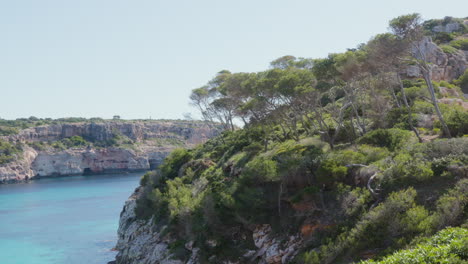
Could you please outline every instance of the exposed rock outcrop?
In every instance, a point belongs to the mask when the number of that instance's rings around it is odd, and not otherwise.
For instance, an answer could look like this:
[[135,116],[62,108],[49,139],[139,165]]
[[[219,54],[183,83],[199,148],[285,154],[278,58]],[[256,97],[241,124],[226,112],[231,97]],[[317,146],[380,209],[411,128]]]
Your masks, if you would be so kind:
[[[419,48],[414,48],[413,53],[419,58],[424,57],[428,63],[432,64],[432,79],[436,81],[444,80],[451,81],[460,77],[468,67],[467,57],[463,51],[457,50],[452,53],[445,53],[438,45],[433,42],[430,37],[425,37],[419,45]],[[405,73],[406,76],[412,78],[417,78],[422,77],[419,67],[416,65],[411,65],[406,68]]]
[[[137,197],[143,194],[143,188],[139,187],[126,202],[120,216],[118,235],[116,263],[121,264],[193,264],[200,263],[198,256],[199,249],[191,242],[186,243],[185,247],[190,253],[187,261],[182,261],[174,258],[169,248],[171,242],[170,233],[163,236],[165,227],[155,222],[153,218],[146,221],[137,219],[135,214],[136,202]],[[287,263],[294,258],[303,242],[303,240],[300,234],[283,239],[279,239],[273,233],[270,225],[262,225],[255,227],[251,238],[258,250],[246,250],[243,258],[237,261],[232,261],[226,260],[216,263],[234,264],[247,263],[270,264],[280,264]],[[207,241],[207,244],[211,244],[215,246],[216,241]]]
[[181,261],[171,259],[171,255],[169,252],[169,244],[163,240],[154,223],[153,218],[147,221],[137,220],[135,214],[136,200],[138,196],[142,194],[142,188],[137,188],[134,194],[127,200],[121,213],[118,231],[118,235],[119,239],[116,248],[119,252],[116,258],[118,263],[125,264],[135,263],[148,264],[158,263],[159,264],[182,264]]
[[2,138],[12,141],[34,142],[39,141],[54,141],[74,136],[80,136],[91,141],[104,141],[112,139],[118,133],[138,142],[148,139],[165,138],[183,138],[189,144],[197,144],[202,143],[208,138],[215,134],[217,130],[201,122],[179,121],[136,121],[132,122],[126,121],[108,121],[110,122],[92,123],[81,123],[61,124],[41,126],[29,128],[22,130],[16,135],[6,136]]
[[35,176],[35,173],[31,166],[38,154],[34,149],[27,146],[25,146],[22,155],[19,159],[1,166],[0,167],[0,183],[5,182],[13,182],[30,179]]
[[[177,121],[135,121],[131,122],[125,121],[118,122],[117,121],[97,123],[80,123],[51,125],[28,128],[15,135],[0,137],[4,140],[21,144],[23,149],[22,154],[14,161],[0,166],[0,183],[21,181],[30,179],[35,177],[107,173],[138,171],[153,169],[159,165],[174,147],[192,147],[197,144],[204,142],[218,133],[218,129],[201,122]],[[44,150],[36,150],[28,146],[28,143],[39,142],[52,142],[75,136],[80,136],[91,142],[104,142],[112,139],[117,135],[125,136],[132,141],[132,145],[127,147],[106,147],[102,148],[90,146],[63,150],[57,150],[50,147]]]

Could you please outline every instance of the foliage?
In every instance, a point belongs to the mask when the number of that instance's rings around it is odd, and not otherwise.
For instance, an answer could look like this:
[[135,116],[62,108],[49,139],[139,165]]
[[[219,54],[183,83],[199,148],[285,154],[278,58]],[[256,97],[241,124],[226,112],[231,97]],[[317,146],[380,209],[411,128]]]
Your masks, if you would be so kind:
[[413,248],[396,252],[390,256],[386,257],[380,261],[374,261],[372,260],[360,262],[361,263],[376,264],[398,264],[402,263],[421,264],[456,263],[466,263],[468,256],[468,229],[464,228],[449,228],[442,230],[435,235],[419,243]]
[[184,149],[174,149],[170,154],[165,160],[165,161],[159,168],[163,176],[172,179],[178,176],[179,171],[182,165],[186,163],[192,158],[192,154],[188,151]]
[[[446,105],[448,104],[443,104],[440,108],[445,118],[446,123],[449,128],[452,132],[453,136],[462,136],[468,133],[467,121],[468,119],[468,112],[462,107],[458,105],[454,104]],[[434,123],[434,127],[441,128],[441,124],[438,119]]]
[[0,126],[0,136],[5,136],[17,134],[19,133],[19,129],[14,127],[10,127]]
[[261,156],[260,156],[247,163],[241,175],[246,179],[252,182],[262,182],[275,181],[279,180],[278,176],[277,167],[277,163],[274,161]]
[[468,39],[464,38],[466,39],[457,39],[450,42],[450,46],[451,46],[457,49],[466,50],[464,51],[468,50]]
[[468,93],[468,68],[455,82],[464,92],[464,93]]
[[12,161],[16,159],[21,152],[22,150],[21,146],[18,144],[13,144],[7,141],[0,139],[0,165],[5,164]]
[[[273,61],[267,70],[253,73],[221,71],[203,86],[193,90],[190,99],[206,121],[218,121],[224,125],[225,132],[192,150],[177,149],[170,154],[156,172],[147,174],[141,180],[142,187],[136,210],[137,218],[152,219],[159,225],[165,225],[173,240],[171,247],[183,260],[187,257],[182,245],[191,240],[200,250],[200,259],[209,262],[208,257],[217,258],[231,257],[233,261],[249,262],[241,256],[248,250],[255,249],[252,239],[252,230],[261,225],[269,224],[274,231],[269,235],[281,240],[301,232],[305,241],[296,259],[298,263],[347,263],[360,260],[365,251],[374,250],[379,258],[408,246],[413,239],[430,235],[447,226],[460,226],[467,218],[467,187],[465,179],[468,156],[468,138],[435,139],[431,142],[416,140],[419,130],[424,137],[433,132],[418,124],[422,117],[438,113],[437,102],[432,102],[428,87],[434,86],[439,96],[438,87],[457,89],[454,84],[423,79],[400,80],[399,72],[410,64],[423,70],[426,65],[412,56],[411,49],[425,31],[418,14],[409,14],[390,21],[391,32],[377,36],[367,43],[341,54],[332,54],[322,59],[309,59],[284,56]],[[463,136],[467,122],[464,109],[440,105],[451,135]],[[220,242],[214,247],[207,246],[207,240]],[[443,46],[447,52],[454,52],[453,46]],[[236,123],[244,123],[242,130],[235,127]]]
[[421,182],[429,180],[433,176],[433,172],[429,163],[420,158],[418,158],[406,153],[400,153],[394,157],[389,168],[385,170],[384,175],[383,184],[388,188],[392,185],[398,185],[402,186],[407,184]]
[[336,161],[331,159],[325,159],[321,164],[318,170],[317,171],[317,180],[320,185],[325,184],[323,185],[328,185],[332,184],[336,182],[343,181],[345,176],[347,172],[347,167],[343,166],[342,166]]
[[378,129],[370,132],[359,139],[359,143],[372,145],[380,147],[387,147],[390,151],[394,151],[403,147],[408,141],[411,137],[411,133],[409,131],[393,128],[389,129]]

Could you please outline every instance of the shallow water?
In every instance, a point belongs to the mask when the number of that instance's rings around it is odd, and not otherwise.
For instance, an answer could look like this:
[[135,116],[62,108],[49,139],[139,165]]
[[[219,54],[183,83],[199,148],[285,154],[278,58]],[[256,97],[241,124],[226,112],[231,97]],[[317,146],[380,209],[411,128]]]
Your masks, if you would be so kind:
[[0,264],[105,264],[115,257],[116,252],[111,250],[116,244],[119,215],[125,202],[137,186],[142,173],[124,174],[79,176],[43,179],[20,184],[0,185]]

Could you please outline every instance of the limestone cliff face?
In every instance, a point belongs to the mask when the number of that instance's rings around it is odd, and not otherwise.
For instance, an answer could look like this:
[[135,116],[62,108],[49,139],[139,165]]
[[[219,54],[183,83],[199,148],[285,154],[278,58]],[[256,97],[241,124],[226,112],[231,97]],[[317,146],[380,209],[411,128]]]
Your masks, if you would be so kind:
[[[419,49],[428,62],[432,64],[432,79],[436,81],[446,80],[447,81],[451,81],[461,76],[468,67],[468,53],[460,50],[453,53],[446,53],[437,45],[433,42],[430,37],[425,37],[419,45]],[[407,77],[414,78],[423,77],[417,65],[413,65],[406,68],[405,74]],[[417,57],[421,57],[421,56],[416,48],[412,51]]]
[[119,252],[116,258],[118,264],[130,264],[134,263],[149,264],[157,263],[162,264],[182,264],[182,261],[171,259],[171,255],[169,252],[169,242],[161,237],[159,229],[152,219],[147,221],[137,220],[135,214],[136,200],[138,196],[142,194],[142,188],[138,188],[135,192],[126,202],[120,216],[118,232],[118,241],[116,248]]
[[31,167],[31,165],[34,161],[38,154],[34,149],[27,146],[25,146],[23,150],[22,156],[17,160],[4,165],[0,167],[0,183],[5,182],[13,182],[30,179],[35,176],[35,173]]
[[82,123],[62,124],[42,126],[24,129],[19,134],[6,137],[3,138],[28,142],[41,141],[54,141],[74,136],[80,136],[91,141],[104,141],[112,139],[117,133],[125,136],[137,142],[140,142],[147,139],[162,138],[184,138],[188,144],[197,144],[202,143],[208,138],[214,135],[216,131],[206,124],[198,122],[182,121],[137,121],[133,122],[121,121],[110,121],[99,123]]
[[[0,183],[21,181],[30,179],[35,177],[105,173],[148,170],[153,169],[160,164],[174,147],[190,147],[203,142],[217,134],[220,130],[199,122],[177,121],[161,121],[131,122],[123,121],[121,122],[86,123],[62,124],[43,126],[25,129],[18,134],[1,138],[13,142],[20,142],[23,146],[23,154],[14,161],[0,166]],[[33,142],[52,142],[74,136],[80,136],[92,142],[98,142],[110,140],[116,135],[122,135],[132,140],[133,144],[127,147],[109,147],[105,148],[87,147],[62,150],[49,149],[38,151],[26,145]]]

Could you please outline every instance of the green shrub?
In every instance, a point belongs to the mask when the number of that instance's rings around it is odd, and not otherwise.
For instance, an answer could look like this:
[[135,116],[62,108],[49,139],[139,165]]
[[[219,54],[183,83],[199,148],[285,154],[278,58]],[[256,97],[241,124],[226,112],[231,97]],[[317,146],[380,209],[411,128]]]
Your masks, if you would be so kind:
[[16,145],[4,140],[0,139],[0,165],[5,164],[12,161],[16,159],[21,152],[21,146],[17,144]]
[[330,154],[328,158],[332,159],[341,165],[354,164],[361,164],[366,162],[366,156],[360,152],[355,150],[350,149],[346,149],[346,150],[337,151],[333,153]]
[[[421,85],[423,86],[415,86],[407,88],[404,88],[407,99],[409,102],[409,104],[412,104],[416,99],[430,96],[426,85]],[[433,87],[437,90],[439,90],[435,88],[436,87]]]
[[390,151],[394,151],[402,147],[407,144],[411,137],[411,132],[409,131],[393,128],[391,129],[378,129],[370,132],[365,135],[358,140],[359,143],[372,145],[380,147],[387,147]]
[[455,35],[451,33],[445,32],[436,32],[433,37],[433,41],[438,44],[445,43],[447,43],[451,41],[455,38]]
[[432,264],[449,263],[453,264],[460,263],[458,264],[466,263],[468,256],[468,229],[464,228],[448,228],[439,232],[435,235],[419,244],[415,247],[411,249],[402,250],[384,258],[380,261],[369,260],[360,262],[360,263],[375,264],[402,264],[406,263],[410,264]]
[[62,142],[67,148],[76,147],[82,147],[88,145],[89,143],[84,139],[80,136],[73,136],[69,138],[67,138],[62,140]]
[[459,225],[464,221],[463,217],[466,212],[468,208],[468,179],[462,179],[457,183],[453,189],[451,189],[445,194],[440,197],[439,198],[436,203],[436,211],[433,215],[433,224],[436,229],[440,229],[449,226],[454,226]]
[[431,169],[431,164],[427,162],[420,158],[410,155],[411,154],[400,153],[394,157],[392,165],[388,169],[384,171],[384,176],[382,184],[388,187],[396,185],[397,186],[401,186],[407,184],[412,184],[429,180],[433,176],[433,172]]
[[468,155],[468,138],[462,137],[463,138],[439,139],[431,142],[424,145],[422,151],[429,159],[442,158],[448,156],[457,156]]
[[462,39],[457,39],[450,42],[450,46],[454,47],[455,48],[464,50],[468,50],[468,38],[464,38]]
[[410,79],[406,79],[402,80],[402,81],[404,88],[417,87],[423,87],[421,86],[425,85],[425,81],[421,78],[417,79],[411,80]]
[[61,141],[56,141],[52,143],[51,146],[56,149],[59,150],[65,150],[67,148],[63,142]]
[[436,158],[434,159],[431,164],[431,168],[433,171],[435,175],[440,176],[445,175],[445,172],[447,172],[450,166],[454,166],[461,167],[468,163],[468,155],[449,155],[444,157]]
[[41,151],[45,150],[47,148],[47,144],[41,141],[36,141],[27,143],[27,144],[36,150]]
[[260,156],[255,158],[251,161],[247,163],[243,171],[242,172],[242,176],[246,179],[256,182],[265,182],[278,181],[279,179],[278,171],[276,162],[270,159]]
[[172,179],[178,176],[179,170],[180,168],[192,158],[192,156],[191,152],[190,152],[185,149],[174,149],[168,156],[164,161],[164,163],[158,168],[160,169],[163,176]]
[[355,217],[361,215],[367,208],[368,203],[371,201],[371,195],[370,191],[364,188],[357,187],[351,190],[345,190],[341,198],[341,208],[344,212],[347,217]]
[[317,180],[319,185],[332,185],[336,183],[337,182],[343,181],[346,175],[348,170],[347,167],[341,165],[336,161],[332,159],[327,159],[323,161],[322,162],[319,168],[316,173],[317,175]]
[[376,147],[363,144],[365,145],[360,145],[358,149],[358,152],[364,155],[365,159],[364,163],[369,164],[383,159],[389,156],[390,154],[389,150],[385,148],[380,147]]
[[449,110],[444,113],[446,123],[452,136],[462,136],[466,134],[468,134],[468,111],[465,110],[460,107],[454,107]]
[[413,108],[414,112],[418,113],[427,114],[433,114],[434,112],[434,106],[430,103],[425,101],[417,100],[416,100],[413,105]]
[[468,68],[455,82],[462,90],[464,93],[468,93]]
[[454,54],[458,52],[458,50],[452,46],[448,45],[441,45],[440,47],[444,53],[450,54]]
[[17,134],[19,133],[19,129],[17,128],[12,127],[8,127],[0,126],[0,136],[6,136],[10,135]]
[[422,228],[427,225],[429,217],[424,208],[418,207],[415,205],[416,192],[413,188],[409,188],[398,192],[391,193],[387,199],[360,217],[359,221],[348,231],[346,231],[337,236],[335,240],[328,240],[316,249],[305,253],[303,258],[304,262],[309,264],[330,263],[341,262],[336,260],[345,252],[351,252],[357,249],[364,248],[389,247],[394,246],[410,238]]

